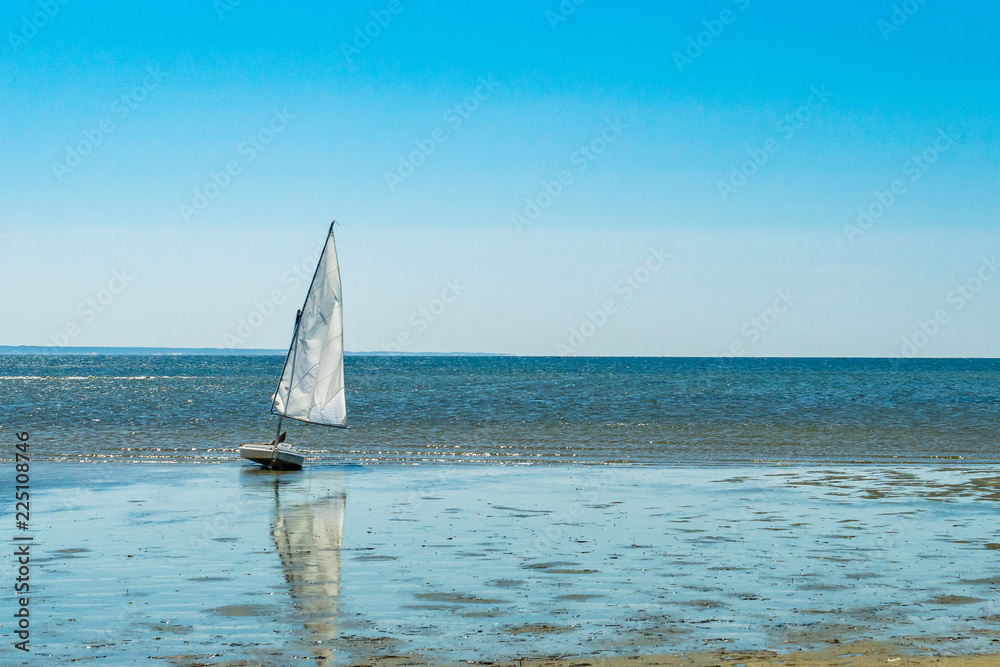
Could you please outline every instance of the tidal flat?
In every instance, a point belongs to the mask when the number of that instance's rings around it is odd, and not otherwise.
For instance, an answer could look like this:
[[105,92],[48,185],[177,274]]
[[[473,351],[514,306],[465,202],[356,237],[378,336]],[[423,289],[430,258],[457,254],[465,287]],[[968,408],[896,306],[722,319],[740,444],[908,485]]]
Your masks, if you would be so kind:
[[[82,464],[43,461],[32,464],[32,654],[14,650],[11,617],[0,618],[0,662],[7,664],[150,664],[203,665],[542,663],[577,664],[702,664],[916,664],[945,656],[960,664],[1000,664],[1000,525],[996,520],[1000,473],[993,465],[824,465],[611,466],[313,465],[298,473],[273,473],[234,461],[226,464]],[[13,525],[12,503],[2,520]]]

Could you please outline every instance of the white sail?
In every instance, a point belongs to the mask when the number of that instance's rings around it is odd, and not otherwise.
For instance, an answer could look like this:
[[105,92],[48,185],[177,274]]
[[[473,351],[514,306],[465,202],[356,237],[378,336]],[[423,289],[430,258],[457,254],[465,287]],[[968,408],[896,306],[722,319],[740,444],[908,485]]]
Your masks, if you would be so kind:
[[341,281],[332,225],[299,318],[280,381],[273,400],[271,413],[306,422],[338,427],[346,427],[346,409],[343,364],[343,334]]

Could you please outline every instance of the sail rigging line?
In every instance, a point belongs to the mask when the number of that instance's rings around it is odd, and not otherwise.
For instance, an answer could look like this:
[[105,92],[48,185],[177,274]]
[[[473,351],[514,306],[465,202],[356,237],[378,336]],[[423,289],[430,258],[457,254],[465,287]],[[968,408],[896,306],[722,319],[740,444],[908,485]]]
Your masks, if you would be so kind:
[[[278,447],[281,439],[281,427],[283,415],[279,414],[276,433],[274,450],[272,456],[272,463],[276,460]],[[293,332],[293,342],[297,339],[299,327],[301,320],[302,312],[300,309],[297,313],[296,320]],[[291,359],[290,380],[294,372],[295,356],[298,350],[298,346],[293,346],[291,353]],[[279,386],[275,393],[275,397],[272,400],[272,409],[277,396],[277,392],[280,391],[280,386],[281,380],[279,377]],[[281,375],[284,375],[284,367]],[[286,356],[286,365],[288,360]]]

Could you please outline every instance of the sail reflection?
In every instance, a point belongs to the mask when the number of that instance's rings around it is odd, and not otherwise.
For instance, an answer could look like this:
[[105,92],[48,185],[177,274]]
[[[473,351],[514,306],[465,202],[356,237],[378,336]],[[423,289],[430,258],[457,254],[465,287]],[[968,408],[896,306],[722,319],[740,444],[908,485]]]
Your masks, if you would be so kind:
[[263,477],[271,477],[275,498],[275,517],[271,533],[281,561],[285,580],[289,583],[293,604],[307,632],[301,638],[321,666],[334,658],[334,648],[338,635],[338,618],[342,555],[341,551],[346,500],[346,485],[342,473],[310,475],[292,480],[283,475],[262,471],[253,471]]

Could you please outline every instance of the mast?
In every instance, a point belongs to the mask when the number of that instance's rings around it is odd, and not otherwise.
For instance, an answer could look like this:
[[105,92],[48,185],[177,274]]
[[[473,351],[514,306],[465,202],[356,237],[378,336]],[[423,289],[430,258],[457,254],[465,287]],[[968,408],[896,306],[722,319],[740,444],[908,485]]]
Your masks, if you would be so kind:
[[[294,373],[295,358],[299,347],[295,344],[298,334],[299,326],[302,315],[302,310],[297,310],[295,325],[293,330],[291,363],[289,380],[290,392]],[[283,415],[279,414],[275,441],[275,451],[278,448],[281,431],[281,426]],[[280,384],[281,380],[279,377],[279,386],[277,391],[280,391]]]

